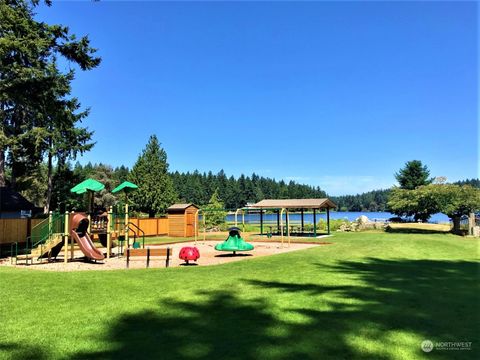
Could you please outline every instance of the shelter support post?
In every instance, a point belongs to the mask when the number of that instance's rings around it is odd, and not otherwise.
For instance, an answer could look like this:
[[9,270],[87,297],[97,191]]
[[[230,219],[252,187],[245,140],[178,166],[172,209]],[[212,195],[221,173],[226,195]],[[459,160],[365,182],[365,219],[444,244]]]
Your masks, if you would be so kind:
[[327,208],[327,234],[330,235],[330,219],[329,208]]
[[280,210],[278,210],[276,211],[277,217],[277,231],[280,232]]
[[285,208],[282,208],[280,212],[280,229],[281,239],[282,249],[283,247],[284,239],[283,222],[283,214],[285,210]]
[[301,209],[301,232],[303,235],[304,231],[304,209]]
[[289,215],[288,217],[289,212],[287,208],[286,210],[286,228],[287,238],[289,235]]
[[288,247],[290,247],[290,236],[289,219],[289,212],[287,208],[286,213],[286,221],[287,227],[286,225],[287,231]]
[[262,237],[263,234],[263,210],[260,210],[260,231]]
[[314,233],[314,237],[317,237],[317,230],[316,213],[316,209],[313,209],[313,225]]

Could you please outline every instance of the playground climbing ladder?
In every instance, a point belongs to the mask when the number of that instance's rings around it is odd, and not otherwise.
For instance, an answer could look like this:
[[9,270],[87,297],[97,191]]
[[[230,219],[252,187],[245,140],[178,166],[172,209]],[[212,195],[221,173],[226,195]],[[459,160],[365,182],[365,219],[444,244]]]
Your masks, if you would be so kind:
[[[46,257],[49,259],[58,255],[63,245],[63,238],[65,222],[65,218],[62,214],[55,212],[51,212],[47,218],[32,228],[31,232],[31,236],[27,238],[23,254],[19,255],[18,252],[18,243],[12,244],[12,254],[15,254],[15,263],[19,260],[25,260],[26,263],[42,259]],[[15,246],[15,250],[13,250],[13,246]]]

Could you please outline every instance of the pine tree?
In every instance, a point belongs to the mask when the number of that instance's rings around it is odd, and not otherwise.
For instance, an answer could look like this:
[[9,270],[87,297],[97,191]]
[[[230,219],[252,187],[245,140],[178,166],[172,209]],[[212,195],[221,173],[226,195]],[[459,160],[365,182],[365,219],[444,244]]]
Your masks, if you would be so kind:
[[224,203],[220,200],[219,195],[219,189],[217,188],[212,195],[203,213],[205,217],[205,223],[208,229],[210,228],[224,224],[227,213],[225,209]]
[[128,167],[121,165],[120,167],[116,167],[114,171],[114,176],[115,180],[117,183],[117,185],[120,184],[128,179],[129,171]]
[[137,210],[148,213],[149,217],[153,217],[157,214],[165,214],[168,207],[176,201],[177,197],[172,180],[168,171],[167,155],[155,135],[152,135],[146,147],[138,158],[129,175],[129,181],[135,183],[139,188],[131,194],[130,198]]
[[62,166],[57,166],[54,173],[53,180],[53,185],[51,203],[51,209],[59,210],[60,212],[76,210],[85,210],[87,205],[84,202],[84,198],[70,192],[70,189],[77,184],[89,177],[85,175],[84,169],[78,161],[72,171],[69,161]]
[[405,164],[404,168],[400,169],[398,173],[395,174],[395,177],[399,184],[401,189],[409,190],[413,190],[418,187],[432,183],[432,179],[429,178],[430,172],[425,164],[424,166],[421,161],[417,160],[412,160]]
[[[79,106],[78,101],[66,97],[70,92],[69,84],[73,79],[73,70],[63,74],[57,68],[56,59],[62,57],[69,62],[77,65],[83,70],[89,70],[99,65],[100,58],[94,57],[95,49],[91,48],[88,37],[77,39],[70,34],[67,27],[34,21],[34,9],[38,4],[39,0],[7,0],[0,2],[0,131],[0,187],[6,184],[5,166],[9,165],[11,169],[10,183],[15,189],[17,179],[33,171],[39,166],[46,151],[50,153],[60,151],[65,154],[65,150],[73,149],[77,145],[55,146],[55,139],[67,140],[72,139],[77,140],[74,125],[79,114],[74,115]],[[89,132],[81,133],[89,138]],[[52,1],[46,0],[45,4],[50,5]],[[66,132],[72,137],[65,136]],[[62,136],[55,136],[61,132]]]

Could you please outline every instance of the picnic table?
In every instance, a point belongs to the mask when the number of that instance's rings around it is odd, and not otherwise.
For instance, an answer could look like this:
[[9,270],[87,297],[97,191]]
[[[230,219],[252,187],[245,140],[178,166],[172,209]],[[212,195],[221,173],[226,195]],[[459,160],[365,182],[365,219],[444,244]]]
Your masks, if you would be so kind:
[[[290,233],[310,233],[313,231],[308,231],[304,228],[302,229],[301,225],[289,225],[288,228],[290,231]],[[282,228],[275,225],[268,225],[267,228],[269,229],[268,234],[279,234],[281,233],[280,229]],[[283,224],[283,234],[287,234],[287,226]]]

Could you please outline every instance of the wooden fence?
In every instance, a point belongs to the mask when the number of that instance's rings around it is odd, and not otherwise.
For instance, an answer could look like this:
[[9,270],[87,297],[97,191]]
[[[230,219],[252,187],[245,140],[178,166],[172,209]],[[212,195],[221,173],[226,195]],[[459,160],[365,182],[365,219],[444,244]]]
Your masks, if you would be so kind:
[[[130,218],[129,221],[139,227],[145,234],[145,236],[161,236],[168,235],[169,229],[168,218]],[[131,230],[129,234],[133,236],[133,231]],[[136,235],[142,236],[141,233]]]
[[[15,242],[25,242],[28,236],[30,236],[31,228],[45,219],[0,219],[0,244],[7,244]],[[138,226],[145,234],[145,236],[163,236],[169,234],[168,218],[130,218],[129,221]],[[129,235],[133,236],[133,231],[131,231]],[[137,235],[142,236],[141,231]]]
[[14,242],[25,242],[30,233],[32,227],[44,220],[44,219],[26,219],[0,219],[0,244],[6,244]]

